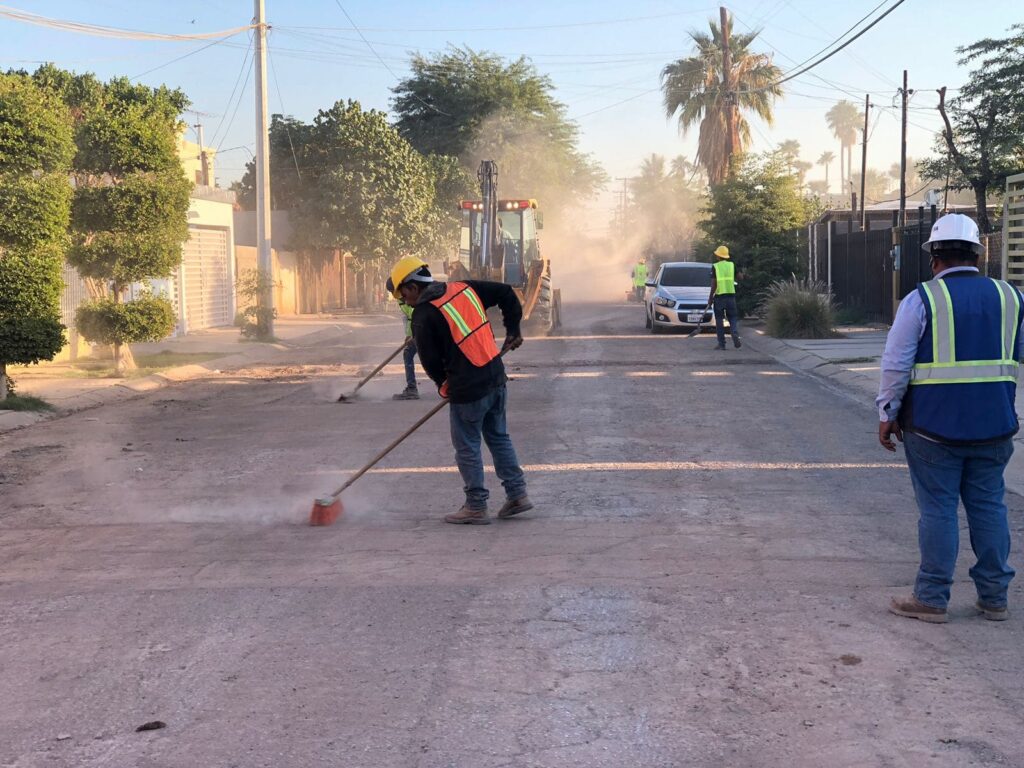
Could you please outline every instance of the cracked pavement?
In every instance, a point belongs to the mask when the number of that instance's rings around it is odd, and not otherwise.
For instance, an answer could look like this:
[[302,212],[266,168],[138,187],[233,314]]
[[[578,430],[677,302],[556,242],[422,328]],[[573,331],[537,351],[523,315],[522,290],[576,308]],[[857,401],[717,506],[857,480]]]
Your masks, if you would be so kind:
[[[966,542],[947,626],[926,625],[886,614],[888,596],[908,591],[916,568],[916,510],[904,465],[877,447],[873,412],[749,347],[715,353],[713,337],[649,336],[636,305],[568,305],[563,336],[532,340],[510,357],[510,432],[525,466],[536,512],[481,528],[444,525],[439,518],[462,503],[444,414],[435,418],[344,495],[344,516],[328,529],[305,526],[311,504],[427,410],[434,401],[391,402],[403,382],[397,366],[367,386],[355,404],[331,402],[392,348],[401,331],[398,319],[379,318],[358,329],[323,334],[271,366],[226,372],[2,435],[0,453],[0,766],[273,767],[808,766],[922,766],[1024,765],[1021,618],[998,625],[973,616]],[[1018,568],[1024,502],[1008,496]],[[489,472],[493,511],[501,502],[499,485]],[[135,727],[155,719],[168,727],[139,733]],[[1020,604],[1019,580],[1011,588],[1011,610]]]

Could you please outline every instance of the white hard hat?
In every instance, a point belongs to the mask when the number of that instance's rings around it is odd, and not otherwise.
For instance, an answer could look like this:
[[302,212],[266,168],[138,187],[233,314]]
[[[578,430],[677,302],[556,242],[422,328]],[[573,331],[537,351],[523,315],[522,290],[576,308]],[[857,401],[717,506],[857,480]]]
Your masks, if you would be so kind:
[[922,249],[927,253],[931,253],[960,244],[959,247],[968,247],[975,255],[981,255],[985,250],[980,242],[978,225],[966,215],[954,213],[940,217],[932,226],[930,239],[921,245]]

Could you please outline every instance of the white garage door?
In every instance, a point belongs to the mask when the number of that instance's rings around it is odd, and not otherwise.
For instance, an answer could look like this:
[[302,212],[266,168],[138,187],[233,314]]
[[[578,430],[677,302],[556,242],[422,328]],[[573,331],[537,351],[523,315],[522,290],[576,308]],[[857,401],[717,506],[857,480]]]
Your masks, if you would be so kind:
[[183,249],[183,261],[180,273],[179,300],[184,298],[184,316],[187,330],[192,331],[219,326],[231,325],[233,321],[232,306],[233,291],[227,229],[190,227],[190,237]]

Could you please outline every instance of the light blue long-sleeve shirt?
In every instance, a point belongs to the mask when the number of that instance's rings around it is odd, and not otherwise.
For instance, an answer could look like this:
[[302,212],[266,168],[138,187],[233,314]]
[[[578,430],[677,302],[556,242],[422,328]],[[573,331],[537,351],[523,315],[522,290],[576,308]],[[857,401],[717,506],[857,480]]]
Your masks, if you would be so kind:
[[[882,357],[879,393],[876,399],[880,421],[894,421],[897,417],[910,380],[911,374],[917,355],[918,345],[926,330],[927,316],[925,308],[918,291],[914,290],[901,301],[887,338],[884,352]],[[945,270],[936,275],[936,280],[955,272],[978,272],[978,268],[963,266]],[[1024,317],[1022,317],[1022,329],[1024,329]]]

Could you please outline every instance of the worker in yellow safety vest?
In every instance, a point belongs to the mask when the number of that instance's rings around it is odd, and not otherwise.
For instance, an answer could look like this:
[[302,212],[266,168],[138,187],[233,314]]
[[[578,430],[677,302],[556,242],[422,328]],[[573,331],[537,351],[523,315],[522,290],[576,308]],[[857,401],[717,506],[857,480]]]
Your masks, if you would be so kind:
[[[414,308],[401,299],[398,299],[398,306],[404,317],[404,327],[406,339],[403,355],[406,381],[406,387],[402,392],[393,395],[393,400],[418,400],[419,396],[415,373],[415,358],[417,352],[414,339],[412,337],[412,328],[411,319]],[[394,296],[395,291],[390,276],[386,283],[386,290]]]
[[733,345],[736,349],[742,346],[739,331],[739,315],[736,300],[736,277],[735,264],[731,261],[728,246],[720,245],[714,252],[717,261],[713,264],[712,282],[709,303],[713,303],[717,337],[717,350],[726,350],[724,320],[728,318]]
[[632,277],[634,293],[634,299],[637,301],[643,301],[644,291],[648,276],[648,269],[645,260],[640,259],[634,267],[632,271]]
[[438,387],[441,397],[448,399],[452,439],[456,452],[456,461],[464,484],[465,502],[459,510],[445,517],[445,522],[457,524],[489,524],[487,505],[489,493],[485,486],[481,441],[486,443],[493,459],[495,471],[505,490],[506,501],[496,515],[505,519],[534,508],[527,494],[525,478],[506,426],[506,373],[486,312],[489,307],[499,306],[506,334],[502,352],[520,347],[523,341],[520,330],[522,306],[511,286],[498,282],[470,280],[445,283],[433,279],[426,262],[410,255],[400,260],[391,271],[392,294],[413,308],[411,319],[413,337],[423,368]]

